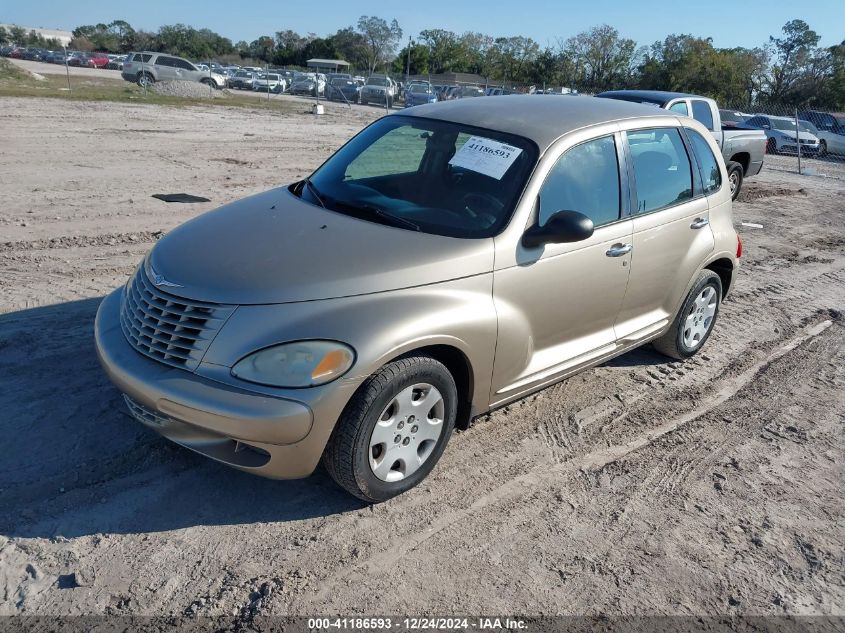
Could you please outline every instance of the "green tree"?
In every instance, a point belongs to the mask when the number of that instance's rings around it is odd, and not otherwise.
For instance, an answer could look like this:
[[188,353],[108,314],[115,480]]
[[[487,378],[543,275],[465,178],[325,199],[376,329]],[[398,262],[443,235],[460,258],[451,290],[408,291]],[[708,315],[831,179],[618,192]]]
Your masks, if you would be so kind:
[[617,29],[605,24],[580,33],[566,41],[563,47],[563,52],[583,73],[583,89],[598,92],[614,87],[623,87],[627,85],[632,74],[636,44],[634,40],[621,37]]
[[513,82],[527,82],[530,78],[530,66],[539,54],[539,46],[533,39],[521,36],[495,38],[491,52],[494,71],[494,77]]
[[766,88],[767,96],[770,101],[783,101],[788,99],[789,93],[795,90],[812,59],[814,51],[821,37],[814,31],[810,29],[807,23],[799,19],[788,21],[782,28],[782,36],[777,38],[772,36],[768,39],[773,51],[773,61],[770,77]]
[[389,23],[384,19],[373,16],[360,16],[357,25],[357,30],[363,37],[366,43],[366,62],[371,75],[379,65],[392,59],[402,36],[402,30],[395,18]]

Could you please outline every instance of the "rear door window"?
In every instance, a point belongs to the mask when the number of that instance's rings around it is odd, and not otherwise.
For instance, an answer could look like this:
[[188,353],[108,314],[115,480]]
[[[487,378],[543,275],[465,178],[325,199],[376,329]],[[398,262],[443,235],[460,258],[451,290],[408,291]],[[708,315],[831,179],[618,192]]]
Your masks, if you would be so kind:
[[693,118],[703,124],[707,129],[712,131],[714,128],[714,122],[711,107],[707,102],[700,100],[692,100]]
[[155,65],[160,66],[170,67],[174,67],[175,65],[174,63],[176,60],[170,57],[164,56],[160,56],[155,60]]
[[694,130],[687,128],[686,131],[689,139],[700,170],[704,194],[708,195],[717,191],[721,188],[722,179],[719,164],[709,144],[703,136]]
[[637,214],[655,211],[682,203],[692,198],[692,166],[678,128],[656,128],[644,130],[628,131],[627,138],[634,169],[637,197]]
[[185,60],[177,58],[172,58],[173,66],[181,69],[194,71],[197,70],[193,65]]

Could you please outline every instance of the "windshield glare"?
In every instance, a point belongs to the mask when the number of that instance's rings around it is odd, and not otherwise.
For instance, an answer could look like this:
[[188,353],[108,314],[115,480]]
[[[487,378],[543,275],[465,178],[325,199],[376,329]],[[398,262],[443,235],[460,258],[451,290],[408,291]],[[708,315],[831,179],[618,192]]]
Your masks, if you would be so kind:
[[373,221],[413,229],[415,224],[423,232],[462,238],[488,238],[501,231],[508,221],[537,157],[537,149],[532,143],[520,137],[437,120],[395,115],[380,120],[368,127],[343,147],[310,177],[313,188],[303,187],[300,194],[305,200],[317,205],[324,204],[327,209]]

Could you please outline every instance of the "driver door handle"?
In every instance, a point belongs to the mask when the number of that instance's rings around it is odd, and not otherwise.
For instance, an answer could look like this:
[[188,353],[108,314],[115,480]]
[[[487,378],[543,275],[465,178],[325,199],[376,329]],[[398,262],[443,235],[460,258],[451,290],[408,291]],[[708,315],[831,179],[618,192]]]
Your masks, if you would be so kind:
[[699,218],[695,219],[690,225],[690,229],[700,229],[705,227],[710,224],[708,218]]
[[631,244],[618,243],[611,246],[606,252],[607,257],[619,257],[627,254],[632,251],[633,245]]

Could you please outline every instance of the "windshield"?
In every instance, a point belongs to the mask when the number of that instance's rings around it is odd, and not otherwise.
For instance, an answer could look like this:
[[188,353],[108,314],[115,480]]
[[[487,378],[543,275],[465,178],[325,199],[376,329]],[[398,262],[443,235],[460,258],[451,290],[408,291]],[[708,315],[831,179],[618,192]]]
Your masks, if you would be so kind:
[[367,80],[367,85],[384,86],[389,86],[387,79],[383,78],[378,78],[372,77]]
[[296,190],[303,199],[331,210],[367,220],[440,235],[464,238],[490,237],[501,231],[507,223],[537,157],[537,148],[526,139],[506,134],[438,120],[395,115],[381,119],[364,130],[343,147],[310,177],[310,187],[303,186]]
[[428,85],[415,84],[410,86],[409,91],[413,93],[426,93],[430,92]]
[[794,131],[796,127],[794,120],[784,119],[771,118],[771,124],[774,129]]

